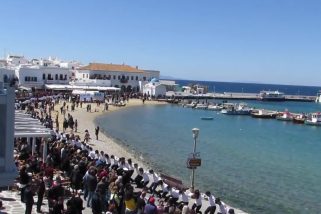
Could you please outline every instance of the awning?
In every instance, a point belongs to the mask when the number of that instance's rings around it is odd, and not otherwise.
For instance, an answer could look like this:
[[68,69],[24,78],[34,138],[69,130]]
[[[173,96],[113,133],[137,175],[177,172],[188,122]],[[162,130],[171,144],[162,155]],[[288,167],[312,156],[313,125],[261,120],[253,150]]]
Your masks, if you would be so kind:
[[51,85],[46,85],[44,86],[48,89],[55,90],[90,90],[107,91],[118,91],[121,89],[119,88],[113,87],[95,86],[89,86],[65,85],[49,84]]

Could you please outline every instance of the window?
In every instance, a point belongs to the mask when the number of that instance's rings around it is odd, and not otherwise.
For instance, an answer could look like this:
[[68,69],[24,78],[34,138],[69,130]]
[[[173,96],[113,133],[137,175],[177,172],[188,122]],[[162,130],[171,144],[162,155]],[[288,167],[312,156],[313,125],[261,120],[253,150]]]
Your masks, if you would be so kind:
[[85,75],[88,77],[86,78],[89,78],[89,74]]
[[131,80],[135,79],[133,78],[135,77],[131,76]]
[[85,74],[83,74],[83,78],[85,78]]
[[55,75],[55,80],[58,80],[58,74]]
[[144,75],[143,80],[144,81],[146,81],[146,77]]
[[63,74],[61,74],[59,76],[61,81],[62,79],[63,81]]
[[129,76],[127,76],[127,80],[129,80]]
[[44,73],[43,75],[43,80],[47,79],[46,78],[46,75]]
[[114,81],[116,79],[116,75],[114,75]]
[[138,81],[138,76],[136,76],[136,81]]
[[64,80],[67,80],[67,76],[66,74]]

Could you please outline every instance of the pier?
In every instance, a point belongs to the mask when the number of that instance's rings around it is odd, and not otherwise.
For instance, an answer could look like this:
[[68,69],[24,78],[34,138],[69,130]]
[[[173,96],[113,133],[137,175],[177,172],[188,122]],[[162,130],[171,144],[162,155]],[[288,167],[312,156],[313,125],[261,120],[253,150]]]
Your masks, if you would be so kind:
[[[166,96],[171,98],[178,99],[222,99],[227,100],[225,99],[234,100],[259,100],[259,94],[257,93],[243,93],[229,92],[225,92],[223,93],[216,93],[198,94],[176,93],[167,93]],[[316,96],[295,95],[285,95],[285,101],[309,102],[313,102],[316,100]]]

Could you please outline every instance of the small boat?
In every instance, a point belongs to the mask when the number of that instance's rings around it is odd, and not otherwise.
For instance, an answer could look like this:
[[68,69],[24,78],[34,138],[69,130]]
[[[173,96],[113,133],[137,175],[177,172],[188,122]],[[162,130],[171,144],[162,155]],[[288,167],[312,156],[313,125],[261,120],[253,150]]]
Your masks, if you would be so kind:
[[207,109],[208,107],[208,105],[206,104],[197,104],[195,107],[195,109]]
[[207,109],[210,110],[214,111],[218,111],[222,110],[223,106],[219,104],[211,104],[209,105],[208,105]]
[[305,119],[305,124],[308,125],[321,126],[321,113],[319,112],[315,113],[313,113],[309,115],[308,116],[306,120]]
[[201,117],[202,120],[213,120],[213,117]]
[[261,91],[259,95],[259,100],[266,101],[285,101],[285,94],[283,92],[275,91]]
[[239,103],[241,104],[237,104],[234,106],[229,107],[225,109],[222,109],[221,112],[222,114],[233,115],[250,115],[252,110],[252,109],[247,106],[247,104],[243,103]]
[[196,102],[192,102],[192,103],[182,105],[184,106],[182,107],[189,108],[196,108],[194,107],[198,104]]
[[292,121],[294,122],[292,123],[300,124],[304,124],[305,122],[306,117],[305,114],[298,114],[294,116]]
[[254,118],[271,119],[277,118],[276,117],[277,113],[272,111],[269,111],[261,109],[259,110],[253,111],[251,112],[251,116]]
[[287,109],[286,111],[281,113],[276,116],[277,121],[278,120],[285,121],[291,121],[293,120],[293,116]]

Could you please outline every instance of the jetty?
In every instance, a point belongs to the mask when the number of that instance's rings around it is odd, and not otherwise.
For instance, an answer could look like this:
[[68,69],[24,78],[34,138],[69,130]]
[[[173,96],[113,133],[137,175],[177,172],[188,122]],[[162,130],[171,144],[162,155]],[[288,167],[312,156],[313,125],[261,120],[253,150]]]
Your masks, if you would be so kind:
[[[209,99],[238,100],[259,100],[260,96],[259,93],[242,93],[232,92],[216,93],[196,94],[187,93],[181,92],[167,92],[166,95],[167,98],[171,98],[171,100],[180,99]],[[315,102],[316,98],[316,96],[296,95],[285,95],[285,100],[283,101],[288,101],[307,102]]]

